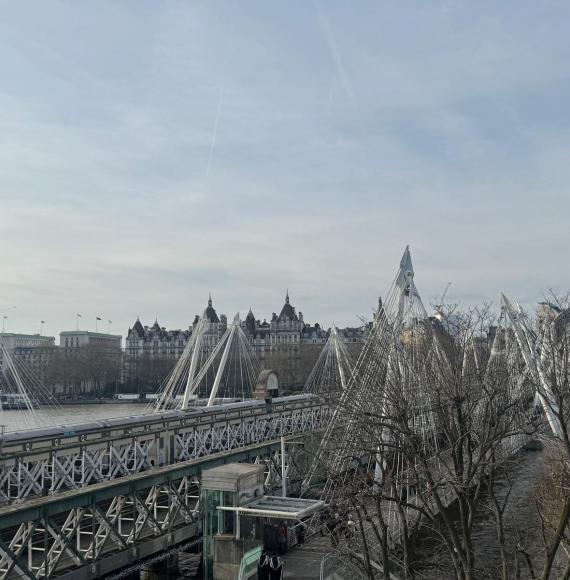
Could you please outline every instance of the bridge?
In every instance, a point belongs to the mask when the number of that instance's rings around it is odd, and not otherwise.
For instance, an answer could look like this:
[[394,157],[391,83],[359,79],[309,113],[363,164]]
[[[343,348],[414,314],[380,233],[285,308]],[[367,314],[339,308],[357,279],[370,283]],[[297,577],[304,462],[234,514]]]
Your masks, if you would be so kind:
[[198,458],[221,452],[230,452],[285,436],[321,429],[330,420],[331,408],[323,399],[308,394],[272,399],[270,403],[254,400],[179,411],[175,411],[106,420],[63,427],[51,427],[4,434],[0,454],[0,499],[2,503],[19,503],[25,500],[75,489]]
[[0,459],[1,487],[4,504],[0,511],[0,577],[50,578],[54,577],[95,578],[196,537],[199,533],[198,503],[200,474],[203,469],[228,462],[253,461],[267,463],[268,477],[280,475],[281,438],[320,430],[330,421],[331,407],[322,399],[308,394],[263,401],[250,401],[120,419],[113,419],[63,428],[49,428],[5,435]]
[[[288,465],[283,456],[283,439],[319,431],[331,420],[332,408],[327,392],[278,397],[275,376],[269,371],[260,372],[261,367],[243,333],[237,317],[215,345],[208,340],[205,317],[166,381],[153,407],[141,415],[62,426],[53,426],[3,434],[0,444],[0,578],[97,578],[169,550],[197,542],[201,533],[199,505],[201,471],[220,464],[243,461],[262,463],[266,471],[266,487],[270,489],[287,476]],[[232,389],[247,394],[243,401],[227,402],[216,397],[218,393],[236,397]],[[17,375],[16,380],[25,400],[32,400]],[[337,335],[322,352],[336,352]],[[235,384],[235,376],[242,376],[241,384]],[[246,371],[236,373],[232,365]]]
[[[215,346],[206,339],[207,326],[203,320],[164,386],[152,413],[133,417],[4,434],[0,457],[0,578],[98,578],[171,549],[181,549],[200,536],[199,498],[201,470],[228,462],[245,461],[267,465],[267,485],[283,476],[282,438],[322,431],[319,448],[303,482],[306,490],[323,470],[329,474],[320,497],[331,502],[346,483],[354,484],[355,457],[364,460],[376,486],[383,485],[388,461],[397,493],[415,501],[427,501],[418,488],[410,491],[405,460],[387,449],[398,449],[384,424],[375,425],[372,418],[385,416],[401,400],[408,404],[410,426],[425,450],[446,469],[445,455],[438,448],[439,434],[430,391],[430,373],[446,372],[449,367],[447,348],[424,308],[416,286],[409,249],[405,251],[393,283],[369,327],[369,337],[357,362],[351,361],[334,327],[302,394],[288,397],[255,396],[254,380],[261,368],[236,318]],[[461,374],[475,367],[484,390],[494,366],[515,360],[522,373],[508,395],[525,400],[524,383],[538,384],[534,408],[516,407],[530,415],[540,407],[555,438],[561,433],[560,416],[550,378],[558,355],[543,346],[555,338],[561,323],[558,318],[535,332],[521,306],[502,295],[498,329],[484,369],[473,340],[466,349]],[[248,370],[241,385],[232,385],[228,378],[239,374],[227,370],[232,365]],[[515,453],[521,446],[521,437],[505,437],[504,452]],[[237,396],[239,390],[243,401],[226,403],[218,396]],[[389,533],[396,539],[400,532],[397,520]],[[453,340],[453,332],[448,329],[444,336]]]

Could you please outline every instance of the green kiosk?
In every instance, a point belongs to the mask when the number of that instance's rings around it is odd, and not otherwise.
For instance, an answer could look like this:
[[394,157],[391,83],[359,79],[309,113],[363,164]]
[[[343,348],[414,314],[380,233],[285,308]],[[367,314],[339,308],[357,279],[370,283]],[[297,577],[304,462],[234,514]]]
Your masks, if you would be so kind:
[[263,529],[265,524],[275,522],[297,522],[307,518],[324,507],[324,501],[272,496],[264,495],[265,466],[257,464],[233,463],[206,470],[202,473],[203,552],[205,580],[246,580],[254,576],[257,570],[257,561],[262,554],[263,544]]

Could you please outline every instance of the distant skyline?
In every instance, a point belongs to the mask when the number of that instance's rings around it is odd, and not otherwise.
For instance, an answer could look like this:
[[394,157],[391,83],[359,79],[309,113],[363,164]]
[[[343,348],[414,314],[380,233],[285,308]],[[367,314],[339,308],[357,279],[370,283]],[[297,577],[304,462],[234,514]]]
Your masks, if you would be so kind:
[[309,323],[357,325],[359,315],[367,316],[389,286],[406,244],[410,244],[418,288],[426,304],[436,301],[451,280],[447,300],[470,304],[497,300],[501,291],[531,306],[549,288],[569,290],[570,212],[570,39],[567,33],[570,5],[564,1],[432,2],[249,1],[171,2],[38,2],[5,2],[0,25],[0,316],[7,316],[6,331],[36,333],[43,319],[45,335],[75,328],[75,313],[81,313],[83,327],[92,330],[96,316],[113,321],[112,332],[123,335],[136,319],[173,328],[187,327],[204,306],[210,290],[217,310],[231,317],[239,310],[245,316],[250,305],[261,320],[282,306],[286,289]]

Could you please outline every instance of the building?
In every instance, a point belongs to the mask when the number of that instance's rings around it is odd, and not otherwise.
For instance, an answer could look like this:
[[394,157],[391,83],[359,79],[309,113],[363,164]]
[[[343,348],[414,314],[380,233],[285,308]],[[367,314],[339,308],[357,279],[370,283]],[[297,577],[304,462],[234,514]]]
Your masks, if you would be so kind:
[[81,330],[60,332],[60,345],[55,357],[48,379],[52,391],[59,396],[69,398],[89,398],[98,397],[116,391],[118,383],[122,382],[122,336],[104,333]]
[[[192,325],[186,330],[169,330],[160,326],[157,319],[152,327],[144,326],[138,317],[132,327],[128,329],[125,348],[125,356],[130,359],[143,357],[156,358],[169,358],[176,359],[180,357],[200,317],[196,315]],[[203,344],[213,348],[227,329],[227,317],[223,314],[218,317],[217,313],[212,304],[212,300],[210,295],[203,315],[208,324],[204,331]]]
[[191,330],[167,330],[159,325],[156,319],[154,325],[150,327],[142,325],[138,316],[133,326],[128,330],[125,347],[125,356],[133,358],[147,356],[151,357],[172,358],[176,359],[181,355],[185,347],[187,341],[191,334]]
[[[280,385],[286,388],[300,388],[305,382],[330,334],[330,330],[324,330],[318,323],[311,325],[304,322],[302,311],[297,313],[287,291],[284,303],[279,314],[273,313],[270,321],[256,319],[251,307],[241,325],[254,350],[265,368],[272,368],[278,373]],[[125,373],[127,378],[136,379],[139,384],[157,383],[159,378],[171,369],[174,361],[181,355],[199,320],[196,314],[192,325],[186,330],[167,330],[156,321],[152,327],[144,326],[138,318],[127,334],[125,352]],[[202,340],[202,346],[211,352],[228,327],[227,317],[223,314],[218,316],[210,295],[202,317],[207,323]],[[339,335],[346,344],[350,353],[357,357],[364,341],[365,330],[361,328],[339,329]],[[166,362],[169,358],[171,363],[162,365],[158,361]]]
[[[151,327],[142,324],[138,317],[133,325],[128,331],[125,343],[124,370],[124,377],[129,387],[139,390],[149,387],[154,389],[158,386],[171,370],[176,360],[180,357],[192,335],[201,317],[196,315],[191,326],[184,330],[179,329],[171,330],[161,327],[157,320]],[[202,347],[209,351],[213,350],[227,328],[227,317],[221,313],[219,317],[213,306],[210,295],[203,316],[207,323],[202,340]]]
[[[273,369],[278,373],[280,384],[286,388],[300,388],[305,382],[330,334],[330,329],[324,330],[318,322],[313,325],[305,323],[302,312],[297,312],[291,301],[287,290],[284,303],[279,314],[273,313],[270,322],[256,320],[251,308],[248,313],[242,327],[262,362],[264,367]],[[339,336],[347,346],[349,353],[356,357],[360,351],[364,341],[365,331],[361,328],[346,328],[338,330]]]
[[122,347],[122,336],[88,331],[76,330],[74,331],[62,331],[60,334],[60,348],[63,348],[67,351],[88,347],[93,347],[119,351]]
[[[30,368],[40,375],[48,365],[50,356],[55,347],[55,337],[42,336],[38,334],[30,335],[24,334],[4,333],[0,333],[0,337],[3,343],[5,348],[13,360],[23,362]],[[5,371],[7,367],[7,362],[4,358],[2,351],[0,349],[0,371]]]

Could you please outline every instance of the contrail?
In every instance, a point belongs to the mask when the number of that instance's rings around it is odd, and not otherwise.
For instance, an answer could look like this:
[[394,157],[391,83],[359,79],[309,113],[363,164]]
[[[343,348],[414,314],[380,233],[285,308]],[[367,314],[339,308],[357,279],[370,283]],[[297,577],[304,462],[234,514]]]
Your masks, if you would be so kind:
[[[225,89],[226,79],[226,73],[230,54],[229,43],[226,42],[224,55],[223,59],[221,83],[219,91],[218,100],[214,125],[212,131],[212,135],[205,174],[205,178],[208,177],[212,166],[217,139],[218,126],[219,122]],[[235,10],[236,0],[232,2],[229,12],[230,18],[235,14]],[[234,22],[233,18],[230,22]]]
[[341,55],[334,32],[326,15],[322,7],[320,0],[313,0],[317,11],[319,24],[325,37],[326,42],[339,78],[343,88],[347,96],[351,102],[354,102],[354,93],[351,82],[342,61]]
[[217,133],[219,120],[220,116],[223,97],[225,86],[225,73],[220,87],[217,107],[215,120],[212,133],[212,137],[209,152],[208,161],[206,169],[205,176],[208,177],[210,172],[211,167],[213,162],[213,157],[217,139]]

